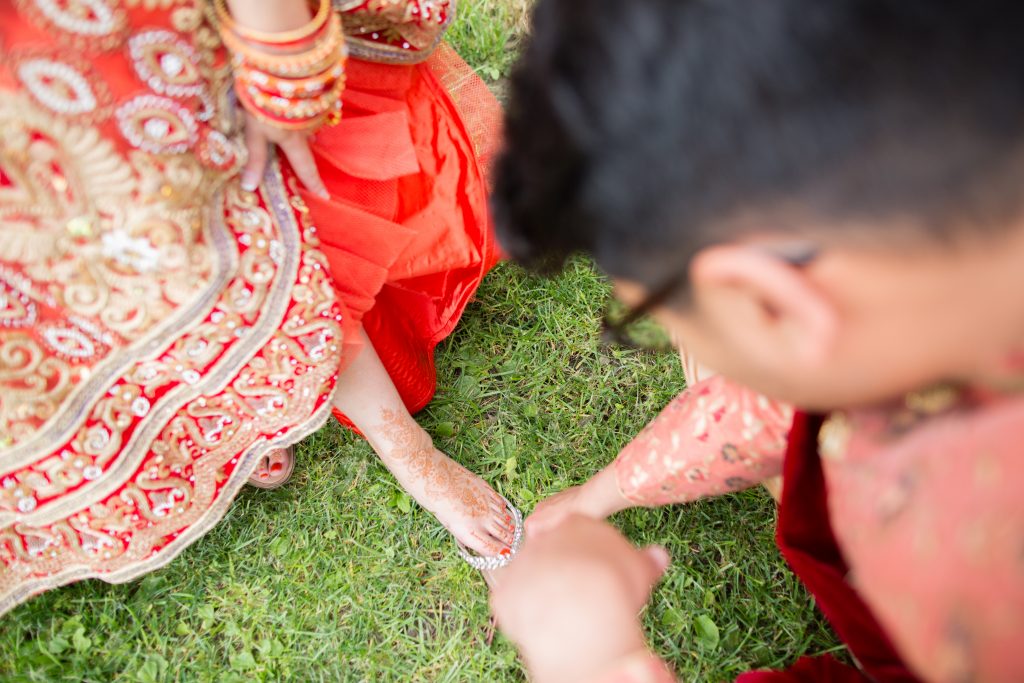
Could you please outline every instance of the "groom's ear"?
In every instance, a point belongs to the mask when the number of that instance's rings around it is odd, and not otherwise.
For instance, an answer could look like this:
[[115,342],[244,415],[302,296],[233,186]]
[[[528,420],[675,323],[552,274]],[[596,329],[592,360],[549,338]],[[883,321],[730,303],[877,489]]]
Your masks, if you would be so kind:
[[772,362],[796,369],[818,367],[827,362],[837,342],[840,316],[832,301],[811,281],[807,264],[791,262],[761,244],[723,244],[702,249],[693,259],[690,269],[691,298],[707,309],[723,339],[730,347],[763,363]]

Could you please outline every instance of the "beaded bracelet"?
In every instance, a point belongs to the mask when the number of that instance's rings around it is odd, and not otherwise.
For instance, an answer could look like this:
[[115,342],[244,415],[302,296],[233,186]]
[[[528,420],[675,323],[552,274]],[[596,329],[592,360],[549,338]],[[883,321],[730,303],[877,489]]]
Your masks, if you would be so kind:
[[342,83],[336,82],[335,87],[315,98],[296,99],[282,96],[269,94],[259,89],[244,78],[240,78],[236,81],[240,89],[244,89],[250,101],[259,109],[276,117],[288,120],[314,118],[330,110],[339,99]]
[[332,68],[314,76],[296,79],[277,77],[253,68],[244,62],[238,66],[237,80],[245,80],[266,93],[283,97],[304,99],[316,97],[332,88],[335,82],[344,76],[344,67],[339,63]]

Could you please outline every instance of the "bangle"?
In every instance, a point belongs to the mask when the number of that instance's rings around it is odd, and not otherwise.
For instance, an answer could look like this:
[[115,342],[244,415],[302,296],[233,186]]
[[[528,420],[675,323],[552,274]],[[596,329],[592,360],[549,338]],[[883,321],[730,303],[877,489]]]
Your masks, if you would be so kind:
[[335,14],[328,23],[327,28],[322,40],[303,52],[289,53],[270,53],[256,49],[228,31],[222,32],[222,40],[234,55],[236,66],[245,63],[255,68],[273,75],[289,78],[305,77],[325,71],[336,64],[342,56],[339,52],[343,52],[344,40],[339,18]]
[[339,101],[341,88],[343,84],[337,81],[331,89],[314,98],[296,100],[291,98],[268,94],[245,79],[238,79],[239,90],[244,90],[250,102],[261,111],[285,120],[310,119],[318,116],[330,110]]
[[213,4],[219,24],[223,30],[228,30],[248,41],[270,45],[284,45],[301,41],[306,39],[318,32],[327,21],[332,9],[331,0],[318,0],[318,6],[313,18],[310,22],[297,29],[281,32],[265,32],[247,28],[237,23],[231,16],[225,0],[214,0]]
[[268,94],[287,98],[302,99],[307,99],[319,96],[333,87],[335,81],[344,76],[344,68],[340,60],[330,69],[313,76],[297,79],[278,77],[256,69],[245,63],[239,65],[236,80],[245,81]]
[[258,120],[277,129],[286,130],[310,131],[332,122],[340,110],[341,102],[339,98],[332,109],[313,118],[302,120],[291,120],[274,115],[255,106],[245,91],[239,90],[235,93],[239,101],[248,112]]
[[232,53],[232,63],[235,69],[235,93],[239,103],[253,116],[267,125],[284,130],[311,130],[340,118],[341,96],[345,83],[344,66],[347,54],[340,16],[330,11],[331,0],[321,0],[315,19],[296,31],[276,34],[263,34],[244,29],[230,18],[225,0],[212,0],[220,22],[219,30],[223,43]]

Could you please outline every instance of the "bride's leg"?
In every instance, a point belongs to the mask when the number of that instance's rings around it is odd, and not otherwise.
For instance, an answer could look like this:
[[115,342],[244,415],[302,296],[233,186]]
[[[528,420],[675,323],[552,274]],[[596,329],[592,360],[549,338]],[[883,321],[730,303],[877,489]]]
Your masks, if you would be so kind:
[[512,521],[503,501],[486,482],[435,448],[431,438],[410,415],[365,332],[361,331],[365,348],[339,378],[335,406],[345,414],[365,436],[382,461],[411,496],[432,513],[457,539],[478,553],[491,556],[506,553],[513,539]]

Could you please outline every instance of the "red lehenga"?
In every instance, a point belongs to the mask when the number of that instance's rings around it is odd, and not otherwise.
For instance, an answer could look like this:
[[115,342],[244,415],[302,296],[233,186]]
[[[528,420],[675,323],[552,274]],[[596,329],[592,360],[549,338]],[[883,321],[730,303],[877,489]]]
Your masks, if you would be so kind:
[[0,427],[0,614],[40,591],[90,576],[118,583],[163,565],[213,525],[249,476],[257,459],[270,448],[295,442],[319,426],[327,416],[340,359],[342,315],[307,207],[273,164],[258,194],[241,191],[236,177],[241,158],[234,107],[228,104],[230,73],[215,30],[206,23],[204,2],[3,0],[0,9]]
[[[336,0],[346,30],[349,55],[342,121],[337,125],[319,130],[312,146],[332,199],[325,200],[303,191],[346,310],[346,341],[351,345],[361,322],[410,412],[418,412],[433,398],[435,387],[434,347],[452,331],[482,279],[498,257],[487,205],[487,166],[498,141],[502,108],[480,79],[440,38],[454,16],[455,0]],[[344,357],[351,358],[356,350],[349,348]]]

